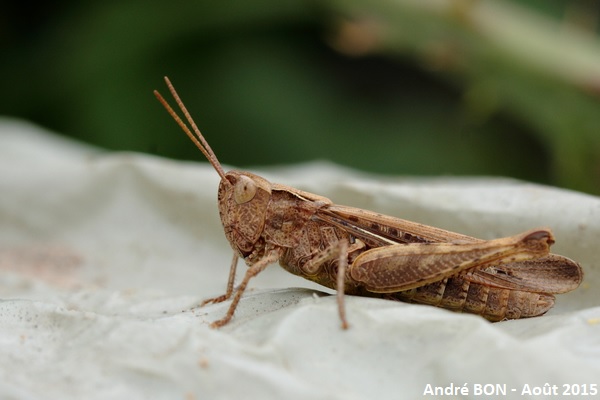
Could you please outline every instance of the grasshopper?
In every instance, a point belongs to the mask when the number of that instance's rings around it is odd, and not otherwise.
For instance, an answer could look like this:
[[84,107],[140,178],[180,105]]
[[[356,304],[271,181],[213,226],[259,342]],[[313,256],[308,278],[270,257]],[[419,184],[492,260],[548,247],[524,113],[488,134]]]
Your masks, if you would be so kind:
[[[234,170],[226,173],[187,110],[170,81],[165,77],[166,84],[190,126],[191,130],[155,89],[154,94],[177,123],[206,157],[221,178],[218,190],[218,207],[225,234],[234,252],[225,294],[204,301],[202,305],[233,299],[224,318],[212,323],[211,327],[221,327],[230,321],[250,280],[270,265],[278,261],[282,267],[291,273],[305,278],[337,291],[338,312],[343,329],[348,327],[344,304],[344,294],[383,298],[432,305],[456,311],[477,314],[491,321],[539,316],[547,312],[554,305],[555,295],[573,290],[582,282],[583,272],[578,263],[560,255],[550,254],[549,249],[554,242],[553,232],[546,228],[539,228],[509,237],[491,240],[482,240],[438,228],[361,209],[335,204],[328,198],[269,181],[249,172]],[[239,286],[234,287],[237,260],[242,257],[249,267]]]

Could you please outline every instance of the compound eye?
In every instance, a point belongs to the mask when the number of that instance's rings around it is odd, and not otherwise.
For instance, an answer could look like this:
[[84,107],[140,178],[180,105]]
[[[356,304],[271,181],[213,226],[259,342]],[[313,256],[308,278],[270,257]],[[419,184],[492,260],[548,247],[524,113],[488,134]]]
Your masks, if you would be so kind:
[[246,176],[241,175],[238,180],[235,184],[234,191],[234,199],[237,204],[242,204],[247,202],[253,199],[256,193],[257,187],[254,181],[250,178]]

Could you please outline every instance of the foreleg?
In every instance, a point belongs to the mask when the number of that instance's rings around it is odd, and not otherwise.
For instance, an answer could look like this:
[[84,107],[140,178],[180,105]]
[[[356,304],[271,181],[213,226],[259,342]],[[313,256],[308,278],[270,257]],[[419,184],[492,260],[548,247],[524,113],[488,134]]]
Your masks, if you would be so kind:
[[[269,265],[277,261],[281,255],[281,250],[277,249],[268,253],[256,263],[249,267],[242,281],[236,290],[231,304],[226,314],[223,318],[212,323],[210,327],[215,328],[220,327],[228,323],[232,318],[243,293],[245,290],[249,281],[252,278],[261,272]],[[231,283],[232,292],[233,290],[233,283]],[[229,288],[229,282],[228,284],[228,290]]]

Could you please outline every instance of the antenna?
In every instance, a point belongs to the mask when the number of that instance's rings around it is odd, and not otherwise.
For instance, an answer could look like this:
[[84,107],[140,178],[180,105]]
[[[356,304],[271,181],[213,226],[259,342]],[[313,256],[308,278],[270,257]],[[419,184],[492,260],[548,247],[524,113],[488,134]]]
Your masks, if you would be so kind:
[[198,128],[193,119],[186,108],[168,77],[165,76],[164,79],[170,91],[178,106],[181,110],[196,136],[192,132],[158,91],[154,90],[154,94],[167,111],[176,122],[192,141],[197,146],[217,172],[223,181],[229,182],[221,165],[216,156]]

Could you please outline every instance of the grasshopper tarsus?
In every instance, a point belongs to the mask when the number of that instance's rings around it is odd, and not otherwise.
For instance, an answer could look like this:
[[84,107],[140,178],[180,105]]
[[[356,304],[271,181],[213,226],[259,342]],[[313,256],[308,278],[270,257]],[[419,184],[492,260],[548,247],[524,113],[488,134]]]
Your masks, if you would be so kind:
[[225,294],[211,298],[206,299],[201,302],[199,306],[199,307],[203,307],[209,304],[217,304],[223,302],[227,300],[231,297],[231,295]]
[[219,320],[210,323],[209,327],[213,329],[217,329],[225,325],[230,321],[232,317],[228,316],[225,316],[225,317]]
[[[334,204],[327,198],[286,186],[272,183],[252,173],[240,171],[224,172],[216,156],[191,117],[170,81],[165,76],[165,81],[191,129],[187,126],[159,93],[154,91],[156,97],[181,128],[201,151],[221,178],[218,193],[218,207],[225,234],[234,252],[226,294],[206,300],[201,305],[232,300],[224,318],[212,323],[212,327],[221,327],[231,320],[250,279],[277,261],[289,272],[337,290],[338,313],[343,330],[348,328],[344,303],[344,294],[386,298],[434,305],[452,310],[473,313],[494,321],[543,315],[554,303],[554,295],[574,290],[582,280],[583,273],[579,264],[565,257],[548,253],[555,239],[549,229],[532,230],[515,236],[486,241],[434,227],[354,208]],[[239,286],[234,289],[235,268],[238,257],[243,258],[249,268]]]
[[[212,323],[210,327],[219,327],[228,323],[232,318],[244,292],[251,278],[257,275],[261,272],[268,266],[278,260],[281,255],[281,249],[273,249],[258,261],[248,268],[242,281],[234,291],[233,298],[225,316],[221,319]],[[228,296],[226,294],[222,296]]]

